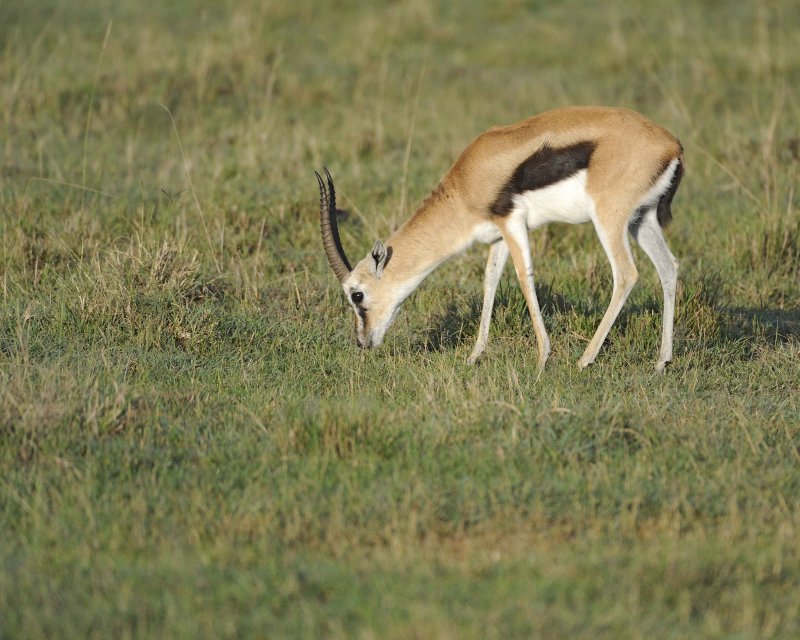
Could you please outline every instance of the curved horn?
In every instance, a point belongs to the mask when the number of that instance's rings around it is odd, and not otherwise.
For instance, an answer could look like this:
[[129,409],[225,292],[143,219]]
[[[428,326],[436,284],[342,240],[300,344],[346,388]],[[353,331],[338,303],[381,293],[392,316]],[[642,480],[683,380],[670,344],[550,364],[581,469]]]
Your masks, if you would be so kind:
[[320,191],[320,225],[323,243],[327,258],[337,278],[342,282],[346,279],[352,270],[342,247],[338,230],[336,206],[334,185],[329,170],[324,169],[327,178],[328,190],[326,192],[322,177],[315,171]]

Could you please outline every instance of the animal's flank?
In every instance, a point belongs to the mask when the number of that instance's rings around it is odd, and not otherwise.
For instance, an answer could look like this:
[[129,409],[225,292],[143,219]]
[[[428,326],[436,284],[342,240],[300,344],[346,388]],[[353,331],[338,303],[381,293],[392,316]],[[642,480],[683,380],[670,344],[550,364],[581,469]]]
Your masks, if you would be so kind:
[[513,208],[514,195],[543,188],[570,177],[579,171],[588,168],[591,157],[596,147],[595,142],[585,141],[565,147],[555,148],[545,144],[519,165],[504,185],[490,207],[491,213],[496,216],[504,216],[509,214]]
[[666,227],[670,222],[672,218],[671,207],[671,203],[682,179],[684,171],[683,163],[681,158],[679,158],[673,174],[668,188],[660,198],[657,207],[657,220],[661,228]]

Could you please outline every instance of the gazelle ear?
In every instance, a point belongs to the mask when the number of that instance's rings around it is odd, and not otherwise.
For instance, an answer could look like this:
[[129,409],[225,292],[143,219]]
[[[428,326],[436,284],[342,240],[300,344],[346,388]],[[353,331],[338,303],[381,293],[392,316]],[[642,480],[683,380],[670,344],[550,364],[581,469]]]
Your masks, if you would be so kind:
[[392,255],[392,247],[385,247],[382,242],[377,240],[371,252],[371,256],[375,264],[375,277],[380,278]]

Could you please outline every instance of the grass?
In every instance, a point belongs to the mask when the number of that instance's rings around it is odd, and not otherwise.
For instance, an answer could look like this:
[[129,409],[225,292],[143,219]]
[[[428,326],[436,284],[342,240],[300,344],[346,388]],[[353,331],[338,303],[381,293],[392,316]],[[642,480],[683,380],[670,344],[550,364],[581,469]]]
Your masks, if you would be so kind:
[[[585,3],[461,5],[423,0],[382,4],[230,1],[151,4],[49,0],[0,6],[0,637],[329,637],[333,638],[682,637],[793,638],[800,632],[800,233],[797,210],[800,127],[798,17],[792,2]],[[646,257],[637,253],[642,278],[594,366],[581,373],[574,364],[601,317],[610,293],[610,271],[592,229],[555,226],[532,234],[540,296],[554,351],[543,376],[536,377],[535,337],[510,268],[501,283],[489,347],[478,367],[464,365],[477,331],[485,249],[477,248],[439,269],[409,300],[380,352],[356,350],[351,320],[318,238],[315,169],[329,165],[350,215],[341,230],[351,259],[388,236],[436,184],[463,147],[485,128],[568,103],[617,104],[640,110],[682,137],[689,169],[675,202],[668,241],[681,262],[674,364],[663,378],[652,373],[660,337],[660,287]]]

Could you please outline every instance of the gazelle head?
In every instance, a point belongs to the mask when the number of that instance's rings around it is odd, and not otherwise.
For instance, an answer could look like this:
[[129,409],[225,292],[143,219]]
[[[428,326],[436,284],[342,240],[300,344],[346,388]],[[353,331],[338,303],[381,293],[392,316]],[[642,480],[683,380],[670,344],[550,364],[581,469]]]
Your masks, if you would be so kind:
[[351,268],[342,246],[338,230],[334,183],[326,168],[327,189],[321,176],[315,172],[320,188],[320,224],[324,248],[329,264],[342,285],[346,297],[354,311],[357,340],[360,347],[373,348],[380,345],[387,330],[396,316],[399,306],[405,297],[402,286],[398,286],[390,274],[383,273],[392,258],[392,246],[386,247],[378,240],[367,256]]

